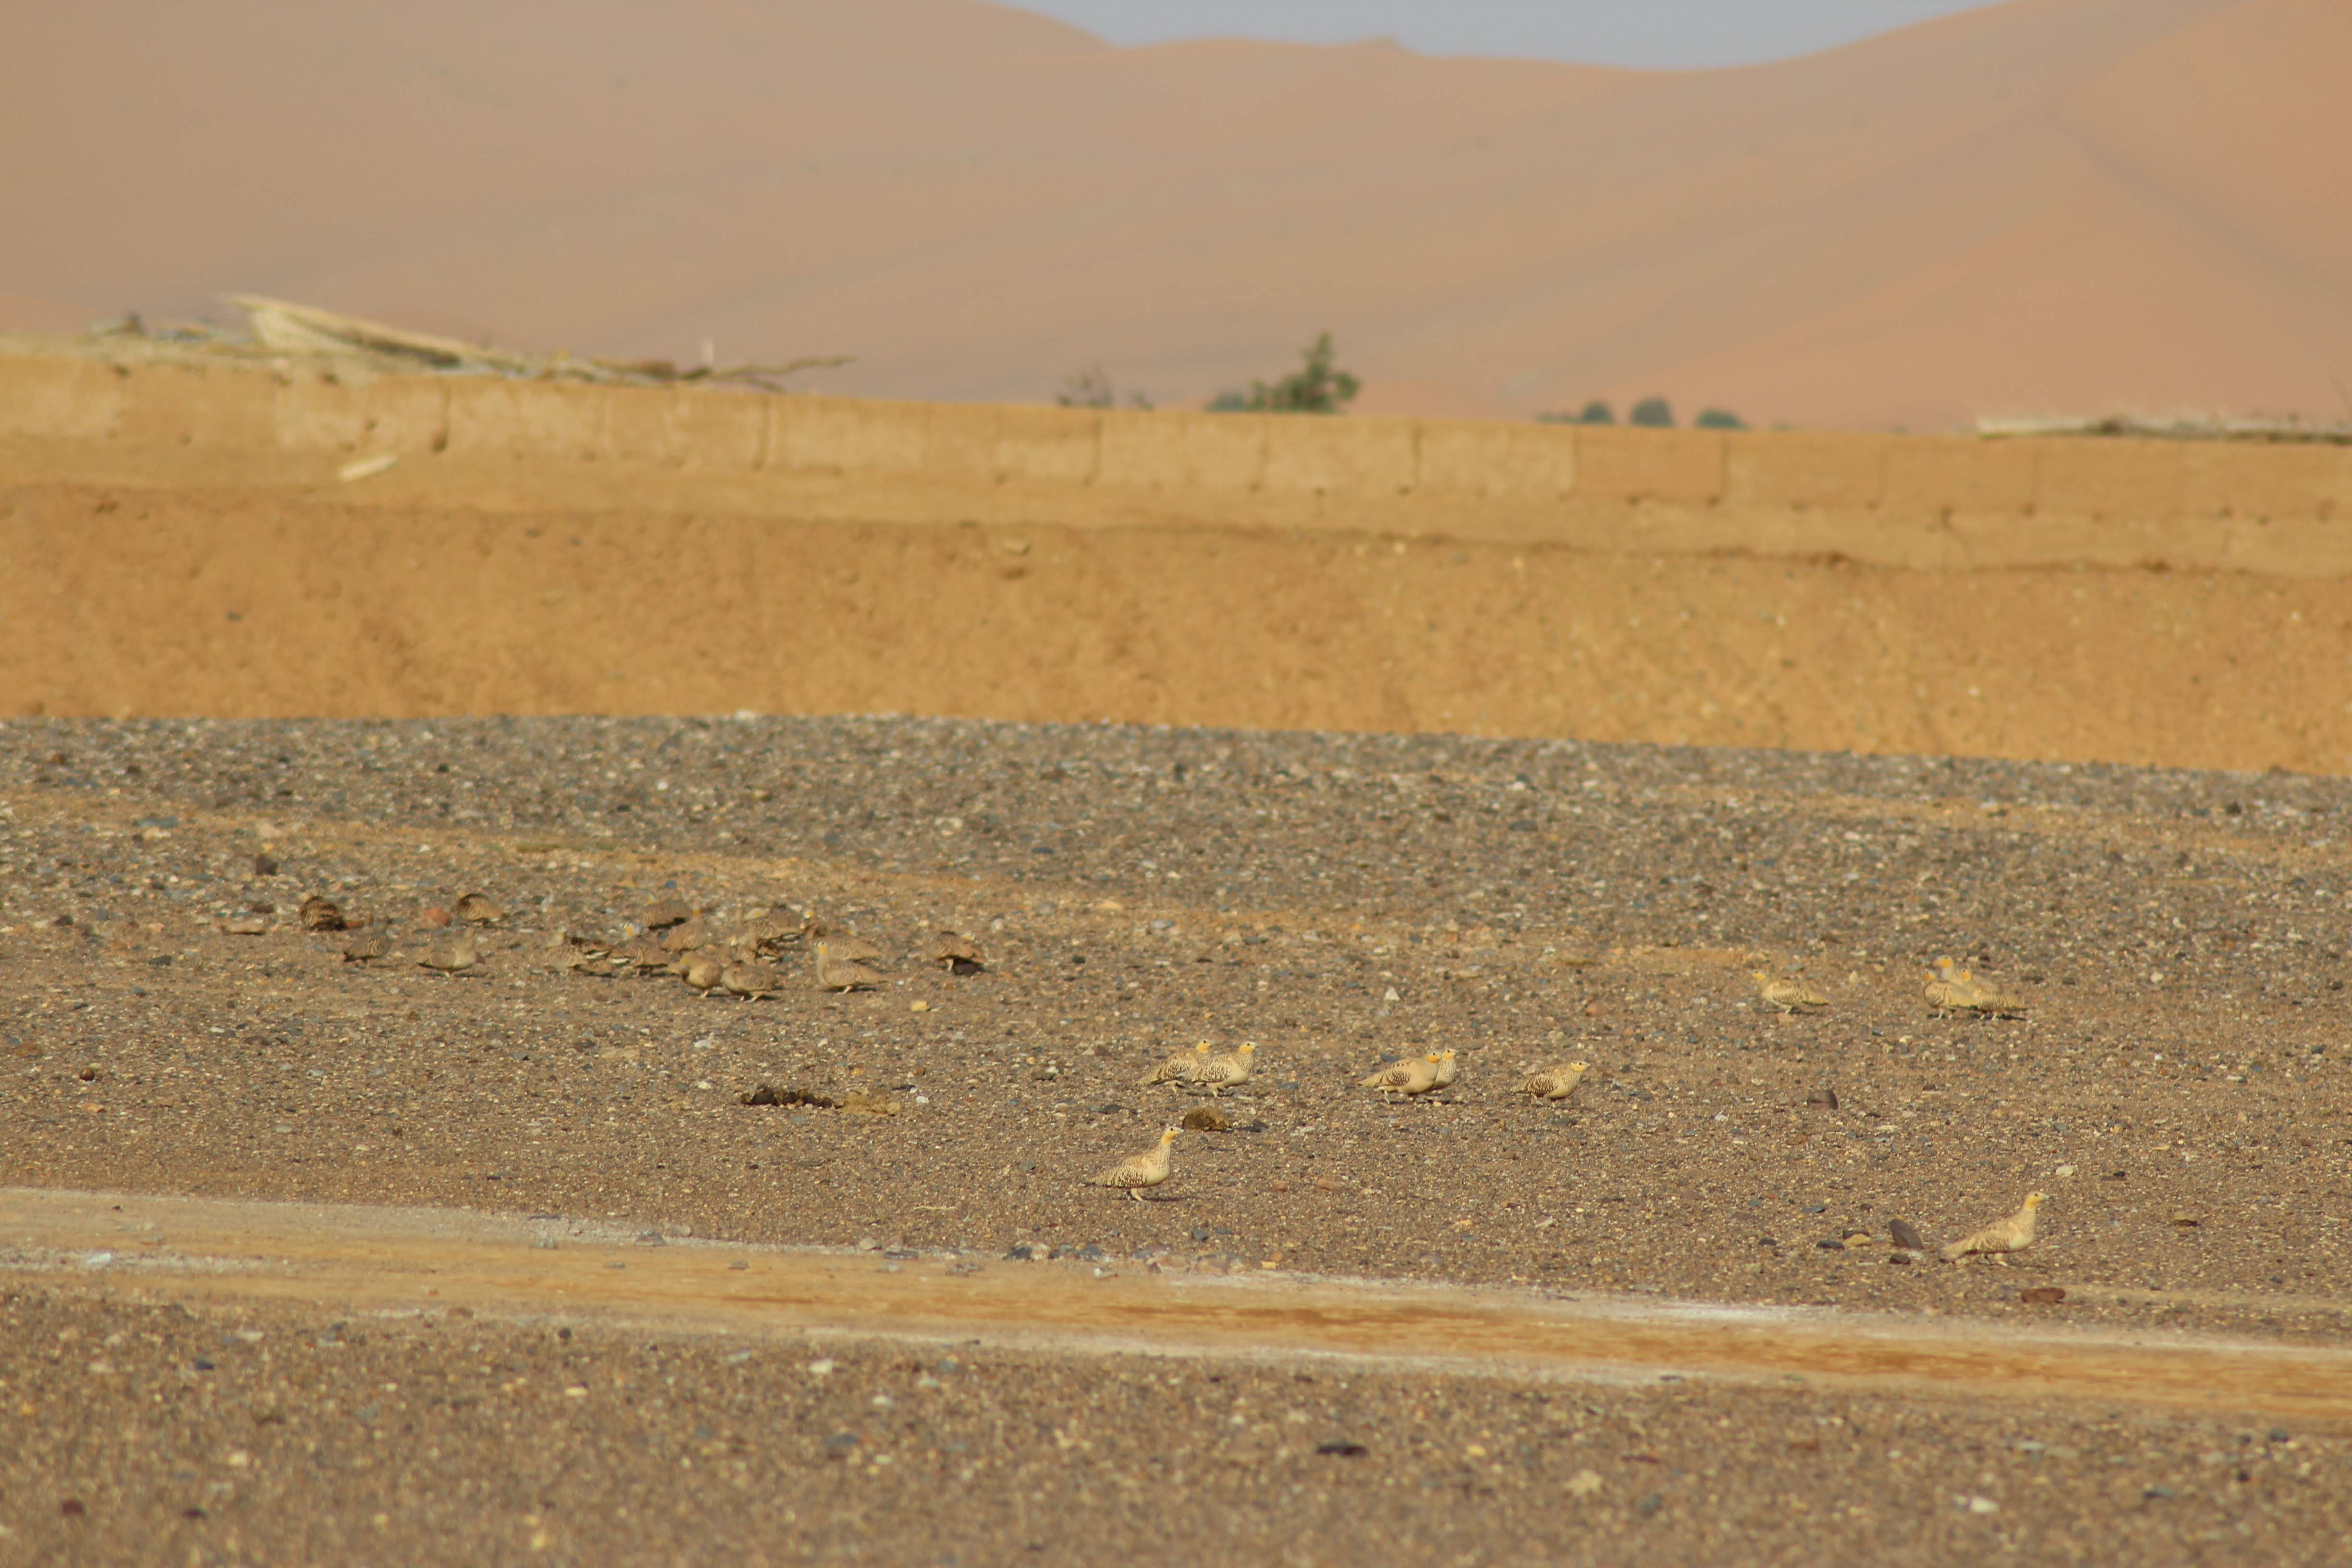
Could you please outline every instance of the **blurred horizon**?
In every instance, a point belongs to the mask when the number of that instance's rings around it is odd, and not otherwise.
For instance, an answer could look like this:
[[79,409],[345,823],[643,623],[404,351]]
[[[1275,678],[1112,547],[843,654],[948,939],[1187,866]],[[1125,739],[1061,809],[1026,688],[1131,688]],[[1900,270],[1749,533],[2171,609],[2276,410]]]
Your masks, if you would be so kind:
[[1843,46],[1942,16],[2003,4],[2008,0],[1648,0],[1640,5],[1601,5],[1585,0],[1022,0],[1014,8],[1061,20],[1120,47],[1216,37],[1326,46],[1386,40],[1430,56],[1517,58],[1652,70],[1720,68],[1789,59]]

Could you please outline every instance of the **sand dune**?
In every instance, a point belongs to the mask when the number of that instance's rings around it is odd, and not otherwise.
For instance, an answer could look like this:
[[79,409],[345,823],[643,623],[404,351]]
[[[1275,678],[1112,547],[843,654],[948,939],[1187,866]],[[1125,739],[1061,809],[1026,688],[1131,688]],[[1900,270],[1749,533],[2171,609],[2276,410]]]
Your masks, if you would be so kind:
[[1216,42],[1121,50],[1033,15],[964,0],[462,5],[447,0],[300,10],[241,0],[194,9],[100,1],[16,17],[0,68],[0,134],[39,153],[0,167],[0,288],[23,296],[185,313],[236,288],[492,331],[502,342],[691,357],[709,338],[725,358],[854,351],[858,363],[811,384],[870,395],[1038,400],[1086,360],[1171,403],[1276,370],[1313,330],[1331,328],[1378,409],[1514,415],[1654,390],[1770,422],[1929,427],[1986,412],[2124,406],[2342,414],[2335,378],[2352,379],[2352,209],[2331,149],[2352,142],[2352,101],[2327,79],[2352,53],[2352,16],[2333,0],[2017,0],[1792,62],[1718,72],[1640,73],[1535,63],[1424,58],[1386,45],[1327,48]]

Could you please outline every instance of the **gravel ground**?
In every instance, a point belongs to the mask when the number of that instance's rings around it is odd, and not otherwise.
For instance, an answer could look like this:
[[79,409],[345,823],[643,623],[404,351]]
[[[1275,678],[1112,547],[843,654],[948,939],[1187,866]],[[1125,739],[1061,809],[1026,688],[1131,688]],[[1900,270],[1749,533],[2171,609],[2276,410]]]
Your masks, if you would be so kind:
[[687,1563],[824,1560],[940,1563],[1216,1560],[1286,1563],[2094,1561],[2149,1563],[2336,1561],[2352,1532],[2351,1443],[2342,1436],[2097,1410],[2015,1410],[1945,1402],[1670,1384],[1620,1387],[1118,1358],[1079,1363],[943,1345],[798,1349],[517,1327],[446,1314],[343,1320],[290,1310],[227,1313],[22,1290],[0,1296],[10,1440],[0,1452],[0,1563]]
[[[11,723],[0,727],[0,984],[8,1182],[436,1205],[616,1218],[702,1237],[961,1248],[1166,1247],[1176,1262],[1974,1313],[2341,1339],[2348,1299],[2342,979],[2348,783],[2306,778],[1547,743],[856,720]],[[843,996],[800,985],[754,1003],[552,967],[551,931],[604,931],[671,896],[731,913],[784,904],[877,942],[883,984]],[[1202,1038],[1259,1042],[1257,1077],[1220,1107],[1235,1129],[1180,1137],[1175,1176],[1145,1205],[1078,1184],[1195,1104],[1137,1081],[1150,1062]],[[470,974],[343,963],[340,938],[300,932],[295,906],[325,893],[418,952],[424,910],[478,889],[509,908]],[[1891,1262],[1892,1218],[1943,1241],[2011,1211],[2027,1189],[2048,1190],[2041,1244],[2009,1265]],[[1225,1527],[1101,1488],[991,1525],[1076,1554],[1089,1508],[1131,1521],[1085,1540],[1131,1553],[1144,1518]],[[1276,1468],[1229,1482],[1315,1542],[1359,1529],[1345,1485]],[[2028,1000],[2022,1019],[1936,1020],[1919,994],[1924,963],[1960,956]],[[1438,1102],[1381,1106],[1354,1080],[1384,1058],[1444,1045],[1463,1053],[1463,1081]],[[1466,1561],[1581,1526],[1557,1486],[1528,1469],[1526,1512],[1482,1512]],[[1532,1107],[1509,1091],[1523,1064],[1574,1057],[1595,1068],[1565,1108]],[[1867,1526],[2005,1531],[2013,1516],[1941,1520],[1961,1482],[1942,1480]],[[1456,1446],[1517,1396],[1451,1385],[1433,1411]],[[1831,1005],[1786,1019],[1757,1005],[1748,970],[1801,975]],[[761,1081],[885,1104],[890,1115],[737,1103]],[[695,1528],[748,1529],[793,1501],[755,1484]],[[959,978],[923,957],[938,929],[974,938],[988,968]],[[1954,1452],[2006,1453],[1957,1413],[1937,1420]],[[1687,1395],[1642,1394],[1605,1407],[1664,1422]],[[1818,1478],[1784,1488],[1822,1520],[1833,1500]],[[2182,1426],[2152,1452],[2231,1451]],[[1034,1396],[1092,1373],[1035,1368]],[[1958,1549],[1907,1533],[1879,1556]],[[1416,1472],[1349,1469],[1393,1493]],[[1595,1534],[1578,1552],[1642,1551]],[[262,935],[219,929],[259,912]]]

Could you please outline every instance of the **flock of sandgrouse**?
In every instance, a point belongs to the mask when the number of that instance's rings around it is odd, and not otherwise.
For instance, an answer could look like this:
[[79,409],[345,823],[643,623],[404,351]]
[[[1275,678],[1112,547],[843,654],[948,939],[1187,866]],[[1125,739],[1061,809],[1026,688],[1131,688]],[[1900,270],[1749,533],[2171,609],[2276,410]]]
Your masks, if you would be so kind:
[[[808,914],[771,910],[725,929],[681,901],[667,901],[644,911],[641,934],[609,942],[559,930],[550,939],[559,968],[667,973],[697,991],[753,1000],[785,989],[791,979],[778,959],[792,946],[806,950],[818,988],[844,992],[877,986],[885,978],[866,962],[883,956],[878,948],[827,930]],[[1192,1087],[1218,1096],[1251,1079],[1256,1045],[1249,1042],[1221,1055],[1205,1040],[1160,1064],[1142,1080],[1146,1086]],[[2020,1014],[2026,1004],[1941,956],[1927,973],[1923,994],[1939,1018],[1957,1013],[1993,1016]],[[1359,1083],[1390,1100],[1409,1100],[1447,1089],[1457,1081],[1456,1052],[1444,1049],[1383,1065]],[[1170,1178],[1178,1128],[1171,1126],[1149,1148],[1089,1178],[1087,1184],[1125,1192],[1137,1200]],[[2035,1240],[2036,1213],[2046,1194],[2030,1193],[2018,1213],[1942,1247],[1947,1259],[2024,1250]],[[1536,1101],[1562,1101],[1573,1096],[1590,1064],[1580,1059],[1532,1069],[1515,1087]],[[1759,970],[1750,972],[1762,1002],[1784,1014],[1831,1005],[1829,1000],[1798,982]],[[427,941],[415,962],[446,973],[462,973],[478,963],[480,951],[469,930]],[[961,975],[982,969],[982,956],[968,940],[942,931],[929,950],[930,960]],[[508,912],[482,894],[467,894],[438,921],[467,928],[495,924]],[[388,931],[362,928],[344,945],[345,961],[369,963],[395,956]],[[304,929],[322,932],[347,929],[341,910],[330,900],[313,897],[300,907]]]
[[[1144,1085],[1196,1086],[1218,1096],[1251,1077],[1256,1046],[1247,1042],[1221,1056],[1204,1040],[1189,1051],[1172,1055],[1145,1077]],[[1958,1011],[1988,1016],[2021,1013],[2023,1001],[1979,980],[1948,958],[1937,959],[1923,991],[1939,1018]],[[1457,1081],[1456,1051],[1446,1049],[1382,1066],[1359,1082],[1390,1099],[1409,1099],[1444,1089]],[[1945,1259],[2022,1251],[2035,1240],[2037,1209],[2047,1194],[2030,1193],[2017,1213],[1942,1247]],[[1150,1149],[1128,1158],[1088,1179],[1089,1184],[1124,1191],[1139,1202],[1145,1190],[1165,1183],[1172,1173],[1172,1148],[1181,1129],[1169,1126]],[[1578,1060],[1531,1069],[1516,1089],[1537,1101],[1562,1101],[1572,1096],[1590,1065]],[[1799,983],[1757,970],[1751,973],[1763,1002],[1785,1014],[1830,1005],[1829,1000]]]

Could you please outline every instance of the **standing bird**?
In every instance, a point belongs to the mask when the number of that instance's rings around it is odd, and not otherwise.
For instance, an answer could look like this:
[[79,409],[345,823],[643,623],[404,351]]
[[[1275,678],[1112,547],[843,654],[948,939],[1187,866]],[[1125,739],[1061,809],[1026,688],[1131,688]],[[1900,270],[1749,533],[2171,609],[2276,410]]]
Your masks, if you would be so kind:
[[1194,1081],[1199,1069],[1208,1062],[1212,1047],[1210,1041],[1198,1042],[1191,1053],[1178,1053],[1171,1056],[1141,1081],[1146,1087],[1165,1083],[1180,1085]]
[[757,1000],[782,990],[783,975],[772,967],[762,963],[740,962],[727,964],[719,974],[719,985],[730,994],[746,1000]]
[[953,932],[941,931],[930,951],[931,961],[941,965],[955,975],[964,976],[982,972],[985,966],[982,954],[970,941]]
[[1433,1090],[1441,1090],[1450,1087],[1455,1082],[1458,1075],[1455,1051],[1449,1048],[1440,1053],[1432,1085]]
[[719,984],[724,966],[718,955],[703,952],[690,952],[683,955],[670,966],[689,988],[707,994]]
[[1421,1058],[1391,1064],[1360,1080],[1361,1087],[1375,1089],[1385,1094],[1418,1095],[1425,1093],[1434,1088],[1441,1058],[1434,1054],[1427,1054]]
[[1143,1202],[1142,1189],[1164,1184],[1172,1171],[1171,1149],[1180,1131],[1176,1127],[1165,1128],[1157,1143],[1150,1150],[1129,1157],[1087,1181],[1088,1184],[1124,1190],[1138,1202]]
[[1555,1101],[1568,1099],[1574,1093],[1590,1064],[1580,1060],[1533,1071],[1520,1081],[1517,1090],[1540,1100]]
[[1807,988],[1797,981],[1774,978],[1763,971],[1752,971],[1751,974],[1759,994],[1767,1004],[1786,1015],[1792,1015],[1801,1006],[1828,1006],[1829,999]]
[[1923,994],[1935,1008],[1937,1017],[1944,1017],[1956,1011],[1973,1011],[1975,1006],[1974,989],[1961,981],[1959,973],[1948,957],[1939,957],[1927,977]]
[[1971,1254],[2002,1254],[2024,1250],[2032,1245],[2036,1233],[2036,1210],[2048,1194],[2034,1191],[2026,1195],[2021,1208],[2014,1215],[1942,1247],[1942,1257],[1948,1262]]
[[1958,980],[1973,996],[1973,1005],[1978,1011],[1988,1014],[2021,1013],[2026,1005],[2022,998],[2000,989],[1990,983],[1978,979],[1971,970],[1962,969],[1958,972]]
[[1213,1095],[1221,1095],[1225,1089],[1236,1087],[1247,1080],[1251,1075],[1255,1044],[1244,1041],[1235,1051],[1209,1058],[1195,1068],[1192,1080],[1196,1084],[1209,1089]]
[[821,989],[844,992],[877,985],[883,978],[878,973],[854,958],[844,956],[837,942],[830,938],[814,942],[814,948],[817,983]]

